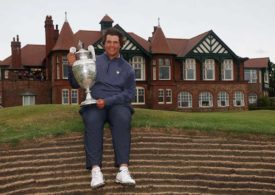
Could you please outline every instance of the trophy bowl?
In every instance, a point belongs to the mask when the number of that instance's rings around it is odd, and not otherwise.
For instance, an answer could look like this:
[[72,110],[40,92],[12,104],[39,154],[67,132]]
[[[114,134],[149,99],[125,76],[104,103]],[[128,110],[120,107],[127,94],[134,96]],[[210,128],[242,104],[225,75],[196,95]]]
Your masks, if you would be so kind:
[[95,81],[96,73],[96,65],[95,61],[96,61],[94,48],[91,44],[88,48],[88,50],[83,49],[81,44],[78,45],[81,45],[80,48],[76,53],[76,48],[72,47],[71,46],[70,51],[71,53],[75,53],[76,57],[76,61],[73,63],[72,70],[75,78],[81,88],[85,89],[86,97],[86,98],[82,103],[81,101],[81,106],[92,104],[96,104],[96,100],[92,98],[90,88],[94,85]]

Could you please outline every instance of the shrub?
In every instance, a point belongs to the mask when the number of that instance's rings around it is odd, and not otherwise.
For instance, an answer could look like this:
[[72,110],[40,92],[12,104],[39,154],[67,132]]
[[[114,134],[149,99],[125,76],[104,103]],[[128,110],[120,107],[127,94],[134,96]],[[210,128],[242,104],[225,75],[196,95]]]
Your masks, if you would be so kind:
[[270,104],[270,100],[269,97],[265,96],[263,96],[259,98],[257,102],[258,107],[268,107],[272,104]]

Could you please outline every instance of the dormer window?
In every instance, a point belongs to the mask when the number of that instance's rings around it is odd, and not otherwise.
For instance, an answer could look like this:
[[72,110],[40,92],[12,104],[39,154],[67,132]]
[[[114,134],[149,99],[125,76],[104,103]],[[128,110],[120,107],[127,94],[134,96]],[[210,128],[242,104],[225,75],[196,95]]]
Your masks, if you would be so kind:
[[183,72],[184,78],[184,80],[196,80],[196,63],[195,59],[186,59],[184,65],[183,63],[184,68],[183,66],[184,74]]
[[223,61],[222,68],[222,80],[233,80],[233,61],[231,59],[227,59]]
[[207,59],[203,65],[203,79],[206,80],[215,80],[215,61],[212,59]]

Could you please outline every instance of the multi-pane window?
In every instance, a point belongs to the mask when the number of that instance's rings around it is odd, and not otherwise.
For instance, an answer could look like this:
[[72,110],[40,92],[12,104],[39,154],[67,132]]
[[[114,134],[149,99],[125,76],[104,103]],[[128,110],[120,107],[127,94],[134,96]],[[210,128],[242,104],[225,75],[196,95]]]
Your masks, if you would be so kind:
[[184,92],[180,92],[178,95],[178,107],[181,108],[191,108],[192,106],[192,96],[189,92],[183,91]]
[[186,59],[185,62],[183,70],[184,70],[184,80],[196,80],[196,63],[195,59]]
[[172,90],[170,89],[159,89],[158,92],[158,103],[161,104],[165,104],[163,103],[170,104],[172,103]]
[[222,68],[222,80],[233,80],[233,60],[229,59],[227,59],[223,61]]
[[62,104],[69,104],[69,90],[67,89],[62,89]]
[[234,98],[233,102],[234,106],[244,106],[244,96],[243,92],[239,91],[236,91],[234,94]]
[[160,104],[164,104],[164,89],[159,89],[158,92],[158,103]]
[[249,94],[249,104],[256,104],[257,102],[257,94],[253,93],[251,94]]
[[62,56],[62,78],[64,79],[68,79],[68,64],[67,57],[66,56]]
[[268,70],[265,70],[264,73],[264,81],[265,83],[269,83],[269,74]]
[[262,83],[262,70],[258,70],[258,79],[259,83]]
[[34,105],[35,105],[35,96],[33,95],[24,95],[22,96],[23,100],[22,99],[23,103],[23,106]]
[[76,89],[72,89],[71,92],[71,104],[78,104],[78,90]]
[[223,91],[222,91],[218,93],[218,106],[220,107],[224,107],[229,106],[229,94],[227,92]]
[[156,71],[157,73],[156,68],[154,65],[153,70],[153,80],[156,80]]
[[56,56],[56,79],[60,79],[60,65],[59,56]]
[[9,72],[10,71],[6,70],[4,72],[4,79],[8,79],[9,77]]
[[135,104],[145,104],[145,91],[143,87],[136,87],[136,91],[135,98],[132,103]]
[[199,96],[199,106],[202,107],[212,107],[213,105],[213,101],[212,94],[209,92],[201,92]]
[[203,66],[203,79],[206,80],[215,80],[215,61],[212,59],[206,59]]
[[145,61],[144,57],[140,56],[134,56],[130,62],[131,63],[133,68],[135,72],[135,76],[136,80],[145,80]]
[[257,70],[253,69],[246,69],[245,72],[245,80],[249,81],[247,82],[250,83],[256,83],[257,81]]
[[165,93],[166,91],[165,96],[165,101],[167,104],[171,104],[172,102],[172,90],[170,89],[166,89]]
[[170,78],[170,73],[171,75],[170,70],[171,72],[170,67],[170,59],[166,58],[165,59],[161,58],[158,59],[159,64],[158,62],[159,68],[159,80],[169,80]]

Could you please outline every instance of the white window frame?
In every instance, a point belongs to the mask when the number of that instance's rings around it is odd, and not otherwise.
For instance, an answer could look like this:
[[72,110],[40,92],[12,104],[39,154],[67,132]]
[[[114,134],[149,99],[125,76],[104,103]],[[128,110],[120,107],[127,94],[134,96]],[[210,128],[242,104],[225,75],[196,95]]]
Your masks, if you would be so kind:
[[66,105],[69,104],[69,89],[62,89],[62,104]]
[[22,105],[24,106],[35,105],[35,98],[36,100],[35,95],[23,95],[22,98]]
[[[199,94],[199,107],[204,107],[202,108],[211,107],[213,106],[213,97],[211,93],[206,91],[202,92]],[[207,103],[207,105],[204,104]]]
[[[215,63],[214,59],[206,59],[203,66],[203,79],[206,80],[215,80]],[[212,75],[213,78],[208,78],[208,71],[211,71]]]
[[245,80],[249,82],[247,83],[257,83],[257,70],[255,69],[245,69]]
[[158,79],[156,77],[156,71],[157,73],[156,68],[154,65],[153,70],[153,80],[154,80]]
[[158,104],[164,104],[164,89],[158,89]]
[[60,77],[60,65],[59,56],[56,56],[56,79],[58,79],[59,81]]
[[240,107],[244,106],[244,93],[241,91],[236,91],[234,94],[233,105],[236,107]]
[[78,90],[79,89],[71,89],[71,99],[70,97],[71,101],[71,104],[78,104],[79,99]]
[[[67,56],[63,55],[62,58],[62,79],[68,79],[68,66],[69,66],[68,63]],[[67,71],[65,71],[66,69]]]
[[248,102],[250,105],[253,104],[257,104],[258,97],[256,93],[250,93],[248,97]]
[[165,103],[168,104],[172,104],[172,89],[166,89],[165,92]]
[[[184,80],[196,80],[196,63],[195,59],[191,58],[187,59],[186,59],[184,64],[183,65],[183,69],[184,73],[183,74],[184,76]],[[192,74],[192,78],[189,78],[190,74],[191,76]],[[191,71],[191,74],[190,73]]]
[[[226,59],[223,61],[222,68],[222,80],[231,80],[235,79],[233,77],[233,71],[234,73],[233,68],[233,60],[231,59]],[[227,74],[225,73],[230,72],[230,78],[226,78]]]
[[178,108],[192,108],[192,97],[191,93],[190,93],[186,91],[183,91],[179,93],[178,96]]
[[145,61],[144,57],[140,56],[133,56],[131,60],[130,59],[130,64],[132,64],[132,66],[135,71],[135,74],[138,70],[140,73],[140,77],[137,77],[137,73],[135,77],[135,78],[137,81],[141,81],[146,80],[145,75]]
[[[132,103],[134,105],[144,105],[145,103],[145,89],[142,87],[136,87],[136,91],[135,98]],[[143,100],[143,101],[141,100],[142,98]]]
[[218,107],[228,107],[229,105],[229,94],[225,91],[220,91],[218,94]]
[[269,71],[266,69],[264,72],[264,83],[269,83]]
[[[170,59],[168,58],[159,58],[159,80],[170,80],[171,78],[171,66]],[[162,73],[163,70],[168,70],[168,78],[164,78],[163,74]]]
[[9,72],[10,71],[6,70],[4,72],[4,79],[8,79],[9,77]]

